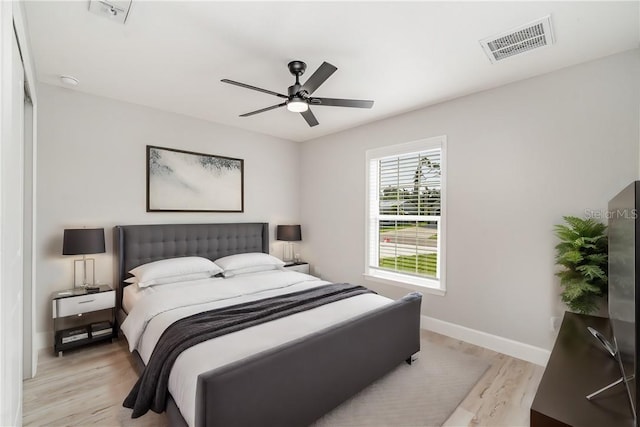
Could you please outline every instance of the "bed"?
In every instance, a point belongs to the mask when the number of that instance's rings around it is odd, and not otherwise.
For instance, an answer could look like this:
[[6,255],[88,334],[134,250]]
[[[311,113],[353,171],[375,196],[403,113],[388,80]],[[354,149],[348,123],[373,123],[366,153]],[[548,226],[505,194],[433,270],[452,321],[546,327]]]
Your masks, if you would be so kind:
[[[412,294],[394,302],[376,294],[367,293],[210,340],[188,349],[177,360],[171,372],[166,408],[172,426],[235,426],[268,425],[291,426],[308,425],[405,361],[410,362],[419,349],[420,294]],[[224,224],[117,225],[114,230],[114,244],[117,255],[116,280],[118,326],[140,317],[147,300],[163,301],[176,299],[181,294],[193,299],[192,286],[214,295],[212,301],[200,304],[209,308],[297,289],[316,289],[328,283],[301,273],[280,270],[250,273],[227,278],[213,278],[186,284],[157,287],[152,298],[127,290],[130,269],[149,262],[178,257],[196,256],[214,260],[231,255],[269,252],[268,223],[230,223]],[[166,310],[147,323],[146,329],[133,339],[128,338],[137,365],[142,369],[152,353],[154,338],[161,335],[164,323],[169,323],[174,311],[192,313],[192,303],[187,309]],[[227,298],[230,302],[224,302],[219,293],[231,291],[240,293]],[[254,292],[258,282],[261,288]]]

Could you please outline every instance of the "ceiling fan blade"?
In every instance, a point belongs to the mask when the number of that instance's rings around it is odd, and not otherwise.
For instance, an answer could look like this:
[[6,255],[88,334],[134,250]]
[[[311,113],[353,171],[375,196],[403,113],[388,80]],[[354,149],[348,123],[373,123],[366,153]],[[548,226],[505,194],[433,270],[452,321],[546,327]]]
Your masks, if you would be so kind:
[[304,118],[310,127],[312,127],[318,125],[319,123],[316,118],[314,114],[312,113],[311,109],[307,109],[306,111],[300,113]]
[[238,86],[245,88],[254,90],[283,98],[288,98],[288,96],[268,90],[242,83],[227,79],[222,79],[221,82],[222,82]]
[[374,101],[370,100],[360,100],[346,99],[324,98],[309,98],[309,101],[312,105],[325,106],[354,107],[355,108],[372,108]]
[[301,89],[305,91],[310,95],[332,75],[338,68],[326,62],[323,62],[319,68],[313,73],[305,83]]
[[261,109],[247,113],[240,115],[240,117],[246,117],[267,111],[285,106],[288,103],[285,103],[287,102],[276,105],[275,105]]

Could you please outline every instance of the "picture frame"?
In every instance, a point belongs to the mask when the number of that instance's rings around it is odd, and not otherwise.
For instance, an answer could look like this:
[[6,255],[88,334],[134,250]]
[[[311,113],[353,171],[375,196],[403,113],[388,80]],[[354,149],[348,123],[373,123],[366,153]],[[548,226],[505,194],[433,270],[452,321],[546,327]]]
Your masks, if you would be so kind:
[[146,212],[244,212],[244,160],[235,158],[156,146],[146,145]]

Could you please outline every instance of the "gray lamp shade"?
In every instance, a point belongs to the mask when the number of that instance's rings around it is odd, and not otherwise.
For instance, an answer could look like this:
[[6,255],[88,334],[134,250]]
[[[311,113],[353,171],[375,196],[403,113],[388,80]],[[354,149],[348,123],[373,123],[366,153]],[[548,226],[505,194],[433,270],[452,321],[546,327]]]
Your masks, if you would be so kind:
[[278,225],[276,232],[276,239],[283,241],[301,241],[301,225]]
[[63,246],[63,255],[81,255],[101,253],[105,253],[105,247],[104,228],[97,228],[95,229],[64,229]]

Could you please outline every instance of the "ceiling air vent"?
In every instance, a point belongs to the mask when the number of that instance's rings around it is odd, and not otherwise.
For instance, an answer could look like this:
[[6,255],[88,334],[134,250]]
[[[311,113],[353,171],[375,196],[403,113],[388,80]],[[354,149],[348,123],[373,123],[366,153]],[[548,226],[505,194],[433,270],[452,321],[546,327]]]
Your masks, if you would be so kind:
[[492,63],[529,51],[551,45],[554,41],[551,25],[550,14],[548,16],[491,37],[479,41],[481,45]]

